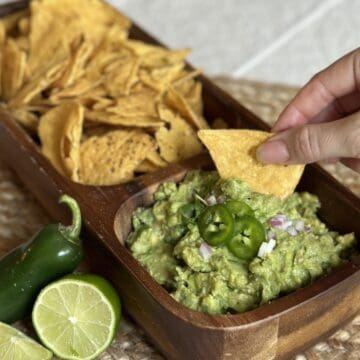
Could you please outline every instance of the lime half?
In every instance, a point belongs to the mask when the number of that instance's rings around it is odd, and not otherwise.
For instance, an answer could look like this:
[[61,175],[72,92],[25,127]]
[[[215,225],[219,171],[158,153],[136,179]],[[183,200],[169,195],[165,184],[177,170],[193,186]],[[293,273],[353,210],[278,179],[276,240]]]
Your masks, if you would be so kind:
[[109,346],[114,337],[120,321],[120,301],[116,292],[108,281],[96,275],[87,274],[85,275],[69,275],[49,285],[42,290],[37,299],[33,308],[32,319],[35,329],[42,343],[59,357],[63,359],[94,359]]
[[52,358],[52,353],[36,342],[18,330],[4,323],[0,323],[0,360],[35,360],[33,359],[41,360],[47,360]]

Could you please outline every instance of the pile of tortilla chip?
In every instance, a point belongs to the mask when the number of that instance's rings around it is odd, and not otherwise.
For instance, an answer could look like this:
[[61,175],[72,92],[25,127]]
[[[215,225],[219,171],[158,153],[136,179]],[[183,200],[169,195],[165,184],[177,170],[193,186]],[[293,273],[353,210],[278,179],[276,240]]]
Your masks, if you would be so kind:
[[202,114],[202,85],[194,79],[199,72],[186,69],[184,60],[189,50],[171,50],[128,39],[128,32],[131,24],[128,19],[101,0],[32,0],[28,9],[3,18],[0,22],[0,45],[1,49],[0,84],[1,105],[12,112],[15,118],[34,135],[38,135],[43,152],[60,173],[76,182],[95,185],[111,185],[130,180],[138,173],[151,172],[172,163],[198,154],[204,149],[196,134],[197,130],[209,127]]

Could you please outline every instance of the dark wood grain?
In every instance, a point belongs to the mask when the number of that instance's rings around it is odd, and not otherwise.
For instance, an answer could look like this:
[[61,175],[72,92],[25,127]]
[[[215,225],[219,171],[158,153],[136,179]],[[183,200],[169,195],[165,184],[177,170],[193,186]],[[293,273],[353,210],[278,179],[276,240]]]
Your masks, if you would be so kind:
[[[160,183],[167,180],[179,181],[190,168],[208,168],[212,166],[211,160],[206,154],[175,164],[155,173],[142,176],[128,183],[117,186],[95,187],[76,184],[62,177],[43,156],[29,135],[5,111],[0,111],[0,155],[16,172],[53,218],[67,222],[66,210],[56,202],[59,194],[66,192],[78,200],[83,214],[85,225],[84,233],[86,250],[93,270],[108,277],[118,289],[122,297],[126,310],[147,333],[164,355],[171,359],[284,359],[318,341],[352,318],[360,308],[360,260],[357,258],[308,286],[252,311],[236,315],[212,316],[189,310],[173,300],[163,288],[156,283],[131,255],[123,244],[131,228],[131,213],[138,206],[145,206],[151,203],[152,194]],[[320,215],[329,226],[342,232],[354,232],[360,238],[360,200],[319,167],[311,164],[306,170],[298,189],[312,192],[319,196],[323,205]],[[269,129],[267,125],[204,77],[198,79],[203,83],[205,114],[209,121],[220,116],[233,127]],[[134,24],[131,30],[131,37],[153,43],[158,43]],[[0,9],[0,15],[11,12],[12,8],[3,5]]]

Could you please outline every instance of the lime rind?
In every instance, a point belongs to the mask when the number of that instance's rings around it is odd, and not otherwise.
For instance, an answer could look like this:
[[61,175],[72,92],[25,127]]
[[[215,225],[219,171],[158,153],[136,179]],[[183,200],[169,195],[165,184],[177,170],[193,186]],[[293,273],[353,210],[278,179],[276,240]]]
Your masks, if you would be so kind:
[[24,334],[20,331],[4,323],[0,323],[0,359],[3,360],[35,360],[33,359],[42,360],[47,360],[51,359],[53,355],[52,352],[45,348],[29,337]]
[[33,323],[39,337],[44,345],[50,349],[59,357],[64,359],[75,360],[81,359],[88,360],[94,359],[104,351],[111,343],[118,327],[120,316],[120,303],[116,292],[108,282],[95,275],[71,275],[49,285],[41,291],[36,301],[33,312]]

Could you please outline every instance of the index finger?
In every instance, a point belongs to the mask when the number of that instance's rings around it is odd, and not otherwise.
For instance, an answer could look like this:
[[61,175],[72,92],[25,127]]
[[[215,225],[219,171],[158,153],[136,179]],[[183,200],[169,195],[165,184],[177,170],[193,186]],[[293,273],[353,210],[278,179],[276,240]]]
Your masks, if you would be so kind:
[[280,131],[307,123],[322,111],[321,117],[324,121],[328,117],[334,117],[334,113],[340,116],[344,115],[340,103],[336,100],[355,91],[360,91],[360,47],[341,58],[331,65],[314,76],[299,92],[279,116],[278,120],[274,126],[273,131]]

